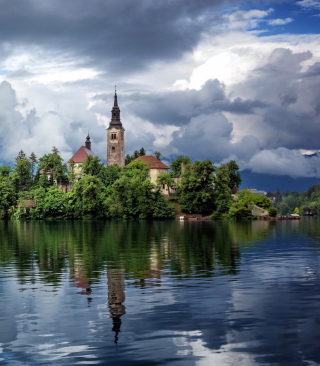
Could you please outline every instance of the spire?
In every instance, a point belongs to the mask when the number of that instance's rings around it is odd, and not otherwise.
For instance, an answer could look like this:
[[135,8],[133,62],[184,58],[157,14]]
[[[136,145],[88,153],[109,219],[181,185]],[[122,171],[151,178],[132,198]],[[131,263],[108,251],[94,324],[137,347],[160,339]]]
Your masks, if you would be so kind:
[[86,138],[85,147],[90,150],[91,150],[91,143],[89,134],[89,130],[88,133],[88,134]]
[[117,91],[115,87],[114,101],[114,105],[111,112],[111,119],[110,126],[117,128],[122,128],[122,124],[120,118],[120,110],[118,104],[117,95]]
[[117,96],[117,92],[116,87],[115,85],[115,90],[114,101],[114,105],[113,109],[118,108],[119,108],[118,105]]

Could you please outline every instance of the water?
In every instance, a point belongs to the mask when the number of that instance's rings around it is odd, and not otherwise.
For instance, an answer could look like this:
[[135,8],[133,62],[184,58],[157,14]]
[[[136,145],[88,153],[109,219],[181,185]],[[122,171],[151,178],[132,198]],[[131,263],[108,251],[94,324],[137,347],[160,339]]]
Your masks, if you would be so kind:
[[233,223],[187,222],[0,222],[0,365],[232,365],[320,365],[320,283],[320,219],[310,218],[294,221]]

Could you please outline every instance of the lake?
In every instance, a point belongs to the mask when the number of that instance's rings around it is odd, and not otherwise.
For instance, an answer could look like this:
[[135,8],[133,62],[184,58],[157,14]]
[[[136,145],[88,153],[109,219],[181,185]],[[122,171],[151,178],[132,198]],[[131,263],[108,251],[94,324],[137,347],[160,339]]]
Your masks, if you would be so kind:
[[42,222],[0,221],[0,365],[7,365],[210,365],[320,365],[320,220],[316,218],[304,218],[300,221],[208,222],[121,222]]

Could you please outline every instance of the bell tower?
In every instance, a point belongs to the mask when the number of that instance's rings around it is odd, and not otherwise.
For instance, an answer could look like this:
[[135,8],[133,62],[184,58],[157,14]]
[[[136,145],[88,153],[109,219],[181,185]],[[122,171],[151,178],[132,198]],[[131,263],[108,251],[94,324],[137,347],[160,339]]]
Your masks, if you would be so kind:
[[115,89],[114,101],[114,105],[111,112],[111,120],[108,128],[107,129],[107,165],[109,166],[115,164],[119,166],[125,166],[124,145],[124,129],[121,122],[120,117],[120,110],[118,106],[117,93]]

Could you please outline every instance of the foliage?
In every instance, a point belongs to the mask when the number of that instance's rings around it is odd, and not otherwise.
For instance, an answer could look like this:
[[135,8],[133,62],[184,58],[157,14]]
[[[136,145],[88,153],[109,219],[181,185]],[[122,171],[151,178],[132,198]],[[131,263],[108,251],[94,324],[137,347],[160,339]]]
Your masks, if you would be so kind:
[[215,185],[215,202],[216,208],[214,212],[211,216],[212,219],[224,219],[229,210],[232,201],[231,198],[231,191],[230,182],[231,180],[230,175],[230,171],[227,164],[222,165],[218,168],[217,177]]
[[9,209],[16,204],[17,196],[14,185],[13,184],[10,178],[6,176],[0,176],[0,219],[8,218],[9,214]]
[[106,208],[104,203],[106,195],[105,187],[100,179],[96,176],[89,175],[85,175],[82,179],[74,183],[73,188],[71,192],[67,194],[68,200],[68,204],[72,207],[73,213],[73,217],[77,219],[100,219],[106,217]]
[[17,190],[26,189],[32,185],[32,169],[30,161],[25,156],[25,155],[21,149],[16,159],[16,163],[14,167],[14,171],[12,177],[15,183],[16,189]]
[[167,191],[169,196],[170,196],[170,188],[174,188],[175,187],[175,183],[172,177],[172,173],[171,172],[169,173],[159,173],[158,177],[157,178],[157,184],[160,188],[160,186],[164,186]]
[[90,155],[87,155],[86,159],[85,160],[82,165],[82,174],[96,176],[102,179],[106,179],[106,169],[104,165],[98,157]]
[[2,165],[1,167],[0,165],[0,177],[9,177],[9,176],[12,172],[12,170],[10,166],[6,165]]
[[229,178],[229,188],[232,190],[235,186],[238,187],[240,186],[242,181],[240,173],[238,172],[239,168],[235,160],[231,160],[231,161],[225,164],[223,165],[225,165],[228,172]]
[[104,180],[104,183],[107,187],[112,185],[116,180],[120,178],[120,173],[121,175],[122,168],[115,164],[116,165],[113,165],[107,166],[106,171],[106,176]]
[[154,155],[159,161],[161,157],[161,153],[157,151],[156,152],[155,150]]
[[38,163],[38,160],[35,154],[34,153],[33,151],[29,157],[29,159],[31,170],[32,181],[34,182],[35,178],[35,168]]
[[172,206],[164,199],[155,185],[149,180],[149,169],[147,165],[141,161],[137,160],[132,162],[127,166],[125,166],[121,172],[120,178],[108,189],[110,193],[106,199],[106,203],[111,217],[121,217],[127,219],[149,219],[153,218],[164,219],[173,218]]
[[134,151],[133,155],[130,156],[129,154],[126,155],[125,160],[125,165],[128,165],[129,164],[134,160],[140,156],[142,156],[146,155],[145,150],[143,147],[139,150],[140,151],[136,150]]
[[181,155],[172,161],[170,167],[174,175],[180,175],[181,173],[181,167],[182,163],[186,166],[187,164],[192,163],[191,159],[188,157],[186,157]]
[[[228,218],[240,220],[245,220],[252,219],[253,217],[251,212],[254,207],[257,206],[263,209],[268,210],[272,209],[272,204],[271,200],[267,197],[261,194],[253,193],[248,190],[241,190],[243,191],[238,191],[236,197],[237,197],[236,201],[231,204],[228,215]],[[274,210],[273,213],[274,216]]]
[[186,171],[181,175],[181,179],[177,187],[178,200],[181,206],[181,209],[185,212],[193,213],[208,214],[212,212],[214,207],[213,192],[214,188],[215,176],[214,177],[215,168],[213,164],[209,159],[204,161],[198,161],[193,164],[189,163],[186,166]]
[[[67,181],[67,165],[63,163],[63,159],[61,157],[57,148],[53,146],[52,153],[46,154],[39,159],[39,166],[38,168],[42,176],[39,183],[43,186],[59,182]],[[51,178],[48,180],[47,175]]]

